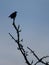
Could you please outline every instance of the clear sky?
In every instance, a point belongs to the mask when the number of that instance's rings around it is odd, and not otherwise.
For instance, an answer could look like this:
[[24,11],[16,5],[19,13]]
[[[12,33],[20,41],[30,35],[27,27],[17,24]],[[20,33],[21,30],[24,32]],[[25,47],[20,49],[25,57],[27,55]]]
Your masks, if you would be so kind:
[[25,39],[24,40],[24,42],[22,43],[24,46],[24,48],[28,49],[26,47],[28,46],[33,50],[40,56],[38,57],[42,57],[44,55],[49,55],[49,0],[0,0],[0,65],[25,65],[25,62],[23,57],[19,51],[17,49],[17,44],[15,44],[15,43],[11,38],[8,33],[10,32],[12,34],[16,37],[15,31],[12,25],[12,20],[9,18],[8,17],[12,12],[17,11],[18,11],[18,13],[15,21],[17,26],[19,23],[20,25],[22,30],[21,34],[21,38]]

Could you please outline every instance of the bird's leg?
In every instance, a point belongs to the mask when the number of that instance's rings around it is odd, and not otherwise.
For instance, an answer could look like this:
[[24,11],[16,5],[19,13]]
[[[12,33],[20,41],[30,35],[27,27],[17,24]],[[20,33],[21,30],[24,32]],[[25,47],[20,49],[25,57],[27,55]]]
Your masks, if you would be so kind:
[[15,17],[13,20],[13,23],[15,23]]

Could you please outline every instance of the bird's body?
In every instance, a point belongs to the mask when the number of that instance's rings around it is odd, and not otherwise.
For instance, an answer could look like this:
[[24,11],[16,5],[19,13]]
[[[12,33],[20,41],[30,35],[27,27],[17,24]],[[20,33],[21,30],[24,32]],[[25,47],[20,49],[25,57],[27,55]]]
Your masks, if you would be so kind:
[[17,11],[14,12],[8,16],[12,19],[15,19],[17,15]]
[[13,24],[15,21],[15,19],[17,15],[17,11],[14,12],[8,16],[12,19],[13,19]]

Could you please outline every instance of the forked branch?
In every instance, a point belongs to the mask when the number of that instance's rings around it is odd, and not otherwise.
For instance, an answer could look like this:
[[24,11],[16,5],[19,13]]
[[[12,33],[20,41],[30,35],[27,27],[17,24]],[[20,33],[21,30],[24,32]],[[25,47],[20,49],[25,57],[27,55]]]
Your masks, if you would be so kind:
[[41,62],[41,63],[46,65],[46,63],[42,60],[45,58],[49,57],[49,56],[44,56],[41,58],[40,58],[36,55],[34,51],[32,51],[28,46],[27,48],[32,52],[30,53],[34,53],[32,54],[36,57],[38,61],[33,65],[35,65],[40,62]]
[[21,29],[20,31],[20,26],[18,24],[18,27],[16,26],[14,21],[13,20],[13,24],[12,24],[16,31],[17,37],[17,41],[9,32],[10,37],[18,44],[18,48],[16,49],[20,50],[24,58],[26,63],[28,64],[26,65],[30,65],[33,64],[29,62],[27,58],[27,54],[28,55],[23,47],[23,46],[20,41],[20,35]]

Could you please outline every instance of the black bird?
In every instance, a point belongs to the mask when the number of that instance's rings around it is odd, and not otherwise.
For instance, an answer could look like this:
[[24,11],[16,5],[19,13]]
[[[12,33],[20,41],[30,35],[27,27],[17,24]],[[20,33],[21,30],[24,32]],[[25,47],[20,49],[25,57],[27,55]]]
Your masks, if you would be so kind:
[[14,22],[17,15],[17,11],[16,11],[14,12],[8,16],[12,19],[13,19]]

